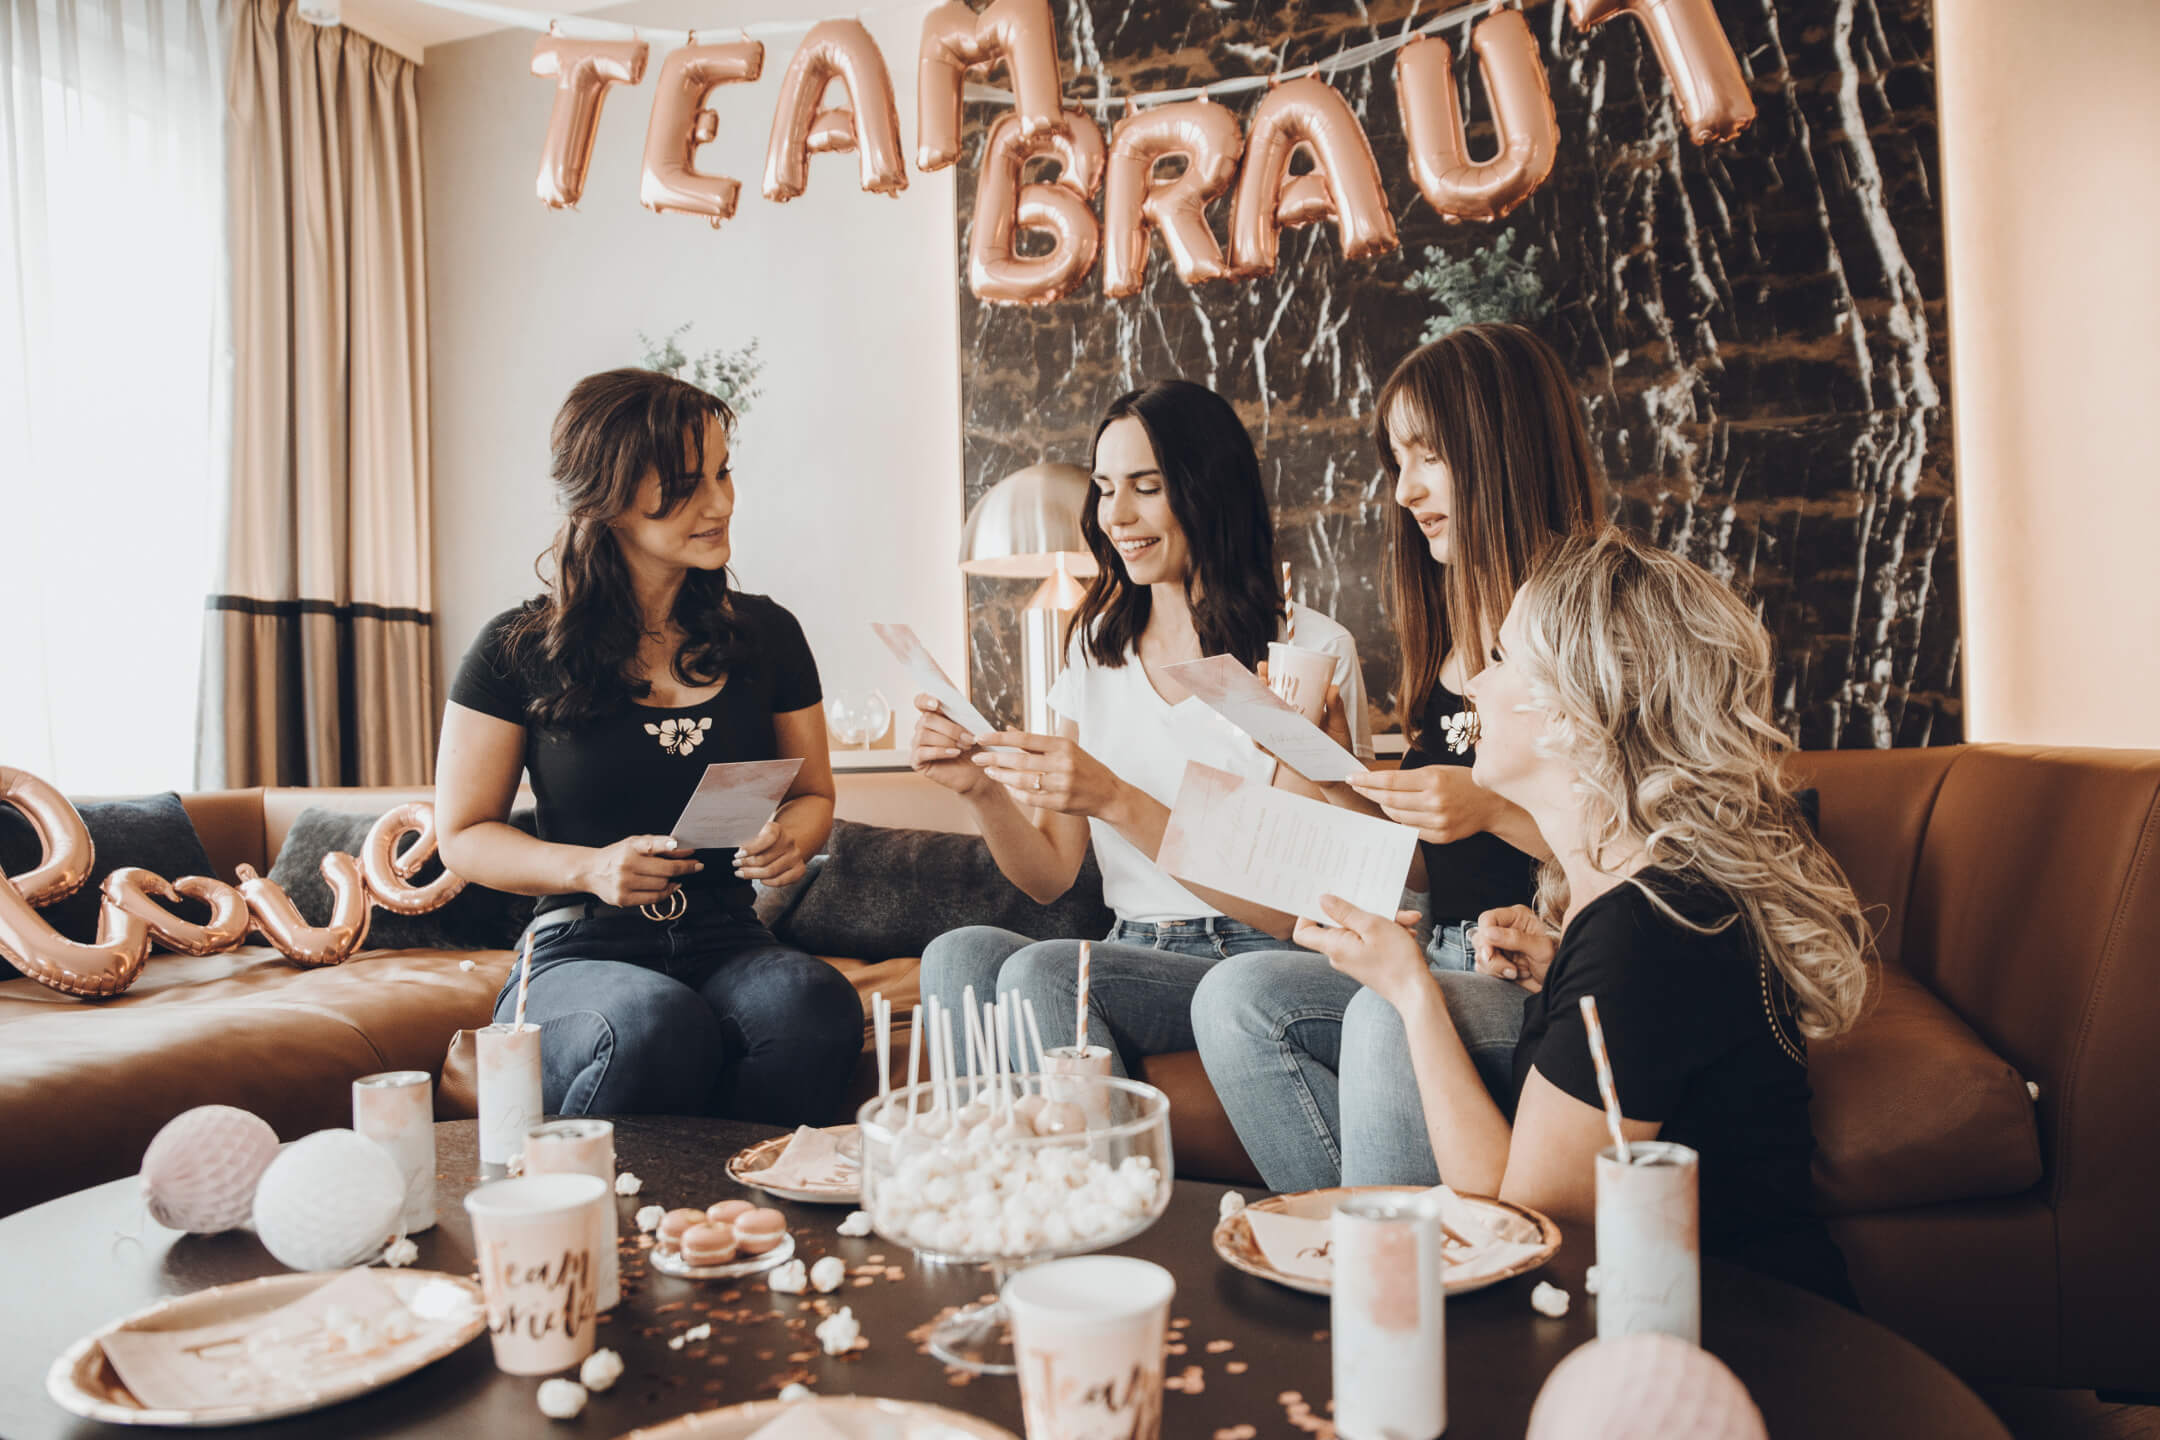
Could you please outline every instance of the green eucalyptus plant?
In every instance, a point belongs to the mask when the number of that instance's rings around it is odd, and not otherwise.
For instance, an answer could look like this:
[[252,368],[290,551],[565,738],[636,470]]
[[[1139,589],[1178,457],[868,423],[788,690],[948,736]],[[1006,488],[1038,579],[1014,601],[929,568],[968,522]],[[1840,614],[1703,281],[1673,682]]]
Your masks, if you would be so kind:
[[1535,266],[1541,252],[1533,245],[1520,255],[1515,254],[1516,232],[1502,231],[1494,242],[1458,259],[1439,247],[1425,247],[1423,266],[1409,275],[1406,288],[1432,297],[1442,312],[1428,320],[1419,343],[1430,343],[1465,325],[1486,322],[1531,322],[1548,314],[1553,305]]
[[685,322],[656,342],[640,331],[637,338],[644,348],[643,367],[682,380],[722,399],[739,418],[746,415],[761,391],[756,382],[766,363],[757,356],[758,341],[754,338],[736,349],[714,348],[693,354],[683,349],[683,338],[692,327],[692,322]]

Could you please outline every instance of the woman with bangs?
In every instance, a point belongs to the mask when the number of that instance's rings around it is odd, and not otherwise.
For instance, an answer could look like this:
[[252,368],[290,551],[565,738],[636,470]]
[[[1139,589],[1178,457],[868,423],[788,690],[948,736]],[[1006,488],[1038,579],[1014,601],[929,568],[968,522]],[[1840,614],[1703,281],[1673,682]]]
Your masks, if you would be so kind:
[[[1048,698],[1061,723],[1057,735],[968,734],[921,695],[912,766],[965,798],[1001,872],[1038,903],[1049,904],[1070,889],[1092,844],[1116,924],[1092,952],[1087,1038],[1110,1050],[1115,1073],[1126,1074],[1144,1056],[1193,1049],[1190,998],[1202,975],[1229,956],[1285,946],[1281,916],[1183,886],[1153,862],[1188,761],[1270,783],[1279,767],[1240,731],[1190,696],[1167,666],[1224,653],[1253,669],[1293,624],[1298,645],[1333,654],[1346,742],[1371,754],[1354,639],[1327,615],[1284,600],[1276,584],[1273,530],[1255,447],[1230,403],[1203,385],[1158,381],[1114,400],[1099,423],[1093,446],[1094,503],[1082,509],[1082,530],[1099,567],[1067,633],[1067,663]],[[921,989],[957,1010],[970,987],[980,1002],[996,994],[1031,999],[1044,1019],[1072,1013],[1080,939],[1042,940],[978,925],[945,933],[925,947]]]
[[1580,1000],[1595,998],[1629,1140],[1673,1141],[1698,1153],[1702,1250],[1855,1305],[1842,1259],[1813,1207],[1807,1044],[1845,1032],[1861,1014],[1871,979],[1865,925],[1847,879],[1808,827],[1778,758],[1788,742],[1769,720],[1774,676],[1770,638],[1747,605],[1719,580],[1684,560],[1613,532],[1568,540],[1539,567],[1517,597],[1482,670],[1467,683],[1481,720],[1475,780],[1529,813],[1553,855],[1543,866],[1536,908],[1561,936],[1518,957],[1542,982],[1528,999],[1507,1073],[1496,1081],[1475,1062],[1456,1023],[1456,995],[1435,982],[1412,935],[1397,922],[1327,899],[1333,929],[1301,922],[1296,935],[1392,1008],[1408,1035],[1408,1074],[1422,1103],[1421,1123],[1401,1143],[1421,1147],[1450,1186],[1586,1221],[1595,1214],[1594,1157],[1609,1141]]
[[[1543,940],[1543,927],[1528,907],[1545,846],[1526,812],[1475,781],[1467,680],[1479,667],[1512,597],[1539,558],[1568,536],[1598,528],[1605,510],[1578,399],[1558,356],[1531,331],[1512,323],[1464,326],[1406,356],[1382,386],[1373,435],[1397,505],[1388,551],[1388,587],[1401,660],[1398,715],[1410,744],[1399,769],[1321,788],[1327,799],[1415,827],[1421,840],[1404,903],[1420,912],[1429,965],[1456,1001],[1465,1039],[1478,1063],[1497,1076],[1506,1069],[1533,977],[1517,964],[1518,951]],[[1403,1028],[1392,1009],[1316,955],[1282,950],[1246,956],[1206,977],[1195,1000],[1195,1028],[1203,1061],[1245,1147],[1271,1189],[1285,1192],[1344,1184],[1435,1183],[1430,1157],[1401,1138],[1418,1135],[1418,1096],[1409,1082]]]
[[[663,374],[623,369],[587,377],[573,389],[553,425],[553,477],[565,516],[552,545],[553,577],[543,594],[489,621],[460,665],[446,709],[437,765],[437,821],[444,864],[477,884],[541,898],[528,930],[532,974],[525,1015],[541,1025],[544,1106],[550,1114],[709,1113],[783,1125],[836,1119],[861,1046],[861,1011],[852,986],[829,965],[777,942],[752,913],[753,881],[781,887],[800,879],[831,828],[834,793],[816,664],[797,620],[773,600],[733,590],[727,570],[736,497],[728,443],[734,415],[719,398]],[[789,794],[760,835],[734,853],[688,850],[667,834],[712,761],[801,760]],[[521,776],[529,776],[537,806],[537,838],[508,822]],[[496,1000],[497,1022],[513,1014],[516,972]]]

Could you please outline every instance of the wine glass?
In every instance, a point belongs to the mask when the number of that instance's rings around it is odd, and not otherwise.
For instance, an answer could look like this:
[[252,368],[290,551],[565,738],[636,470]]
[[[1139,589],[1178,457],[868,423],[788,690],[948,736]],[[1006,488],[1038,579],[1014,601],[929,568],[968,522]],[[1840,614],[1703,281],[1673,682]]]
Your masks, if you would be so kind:
[[893,713],[890,705],[881,692],[874,689],[867,691],[837,691],[826,698],[825,707],[828,723],[834,736],[844,747],[866,749],[885,734],[892,720]]
[[[1013,1123],[992,1079],[962,1079],[945,1088],[945,1106],[937,1105],[942,1081],[895,1089],[888,1101],[870,1100],[860,1111],[862,1203],[881,1237],[912,1248],[920,1261],[985,1265],[999,1293],[1010,1272],[1041,1260],[1111,1248],[1147,1230],[1169,1203],[1173,1173],[1167,1097],[1154,1086],[1108,1075],[1051,1075],[1044,1098],[1074,1118],[1064,1133],[1021,1135]],[[948,1365],[981,1374],[1016,1374],[1002,1298],[963,1308],[936,1324],[929,1337],[929,1352]],[[992,1117],[972,1127],[953,1123],[954,1115],[972,1100],[990,1110]]]

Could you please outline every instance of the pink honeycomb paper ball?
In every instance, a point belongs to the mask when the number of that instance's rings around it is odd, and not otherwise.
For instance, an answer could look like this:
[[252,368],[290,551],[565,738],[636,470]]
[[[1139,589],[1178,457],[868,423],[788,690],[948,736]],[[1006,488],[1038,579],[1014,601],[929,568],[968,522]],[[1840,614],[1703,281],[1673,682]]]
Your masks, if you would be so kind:
[[187,1110],[169,1121],[154,1137],[142,1159],[140,1177],[148,1212],[162,1226],[191,1233],[212,1234],[239,1228],[249,1221],[258,1180],[278,1153],[279,1143],[271,1125],[250,1112],[226,1105],[208,1105]]
[[1565,1358],[1546,1380],[1530,1416],[1527,1440],[1766,1440],[1765,1423],[1743,1384],[1720,1360],[1694,1345],[1663,1333],[1642,1333],[1587,1343]]

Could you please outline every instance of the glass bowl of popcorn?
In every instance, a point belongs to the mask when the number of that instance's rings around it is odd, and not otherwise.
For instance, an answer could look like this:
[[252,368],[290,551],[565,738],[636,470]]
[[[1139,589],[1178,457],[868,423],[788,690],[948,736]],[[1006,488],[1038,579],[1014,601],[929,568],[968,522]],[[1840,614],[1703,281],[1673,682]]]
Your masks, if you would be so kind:
[[[988,1081],[925,1082],[866,1103],[860,1111],[863,1204],[877,1233],[929,1262],[985,1265],[999,1291],[1010,1272],[1036,1261],[1112,1248],[1145,1231],[1169,1204],[1173,1167],[1166,1095],[1150,1085],[1113,1076],[1068,1074]],[[949,1365],[984,1374],[1015,1374],[1003,1303],[997,1300],[961,1309],[936,1326],[929,1337],[930,1353]]]

